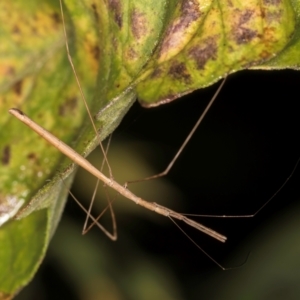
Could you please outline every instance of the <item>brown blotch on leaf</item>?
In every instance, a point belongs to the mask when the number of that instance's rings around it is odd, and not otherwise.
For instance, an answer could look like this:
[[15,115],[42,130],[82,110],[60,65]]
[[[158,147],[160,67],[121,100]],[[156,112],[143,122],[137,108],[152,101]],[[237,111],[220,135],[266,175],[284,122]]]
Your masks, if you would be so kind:
[[253,16],[254,12],[255,11],[251,10],[247,9],[249,10],[245,10],[240,16],[238,23],[239,26],[243,26],[245,24],[250,20],[251,20],[252,16]]
[[188,0],[190,1],[182,1],[181,9],[183,17],[185,15],[184,22],[189,24],[190,22],[194,21],[200,17],[201,15],[201,13],[199,9],[199,5],[198,1],[194,1]]
[[155,70],[151,73],[150,78],[153,79],[157,78],[161,76],[163,72],[161,69],[162,68],[156,67],[158,68],[154,69]]
[[134,9],[131,14],[131,20],[130,24],[131,30],[133,34],[136,39],[139,39],[145,35],[146,35],[147,31],[147,19],[145,14],[140,12],[136,9]]
[[241,28],[235,32],[235,39],[237,44],[242,44],[250,42],[253,39],[258,36],[256,31],[246,28]]
[[184,63],[180,63],[176,62],[174,63],[173,63],[169,70],[168,74],[172,77],[177,80],[182,80],[186,83],[192,82],[191,81],[191,77]]
[[181,31],[185,29],[187,27],[193,22],[197,20],[201,15],[202,14],[200,10],[199,9],[199,3],[196,1],[182,1],[180,11],[181,11],[181,15],[179,19],[179,21],[172,29],[173,32]]
[[138,58],[138,54],[134,49],[130,47],[126,53],[126,54],[128,58],[128,59],[133,60],[137,59]]
[[99,15],[97,9],[97,7],[95,3],[92,3],[91,6],[93,11],[94,17],[98,24],[99,19]]
[[235,40],[238,45],[250,42],[252,40],[256,37],[258,36],[258,35],[257,31],[251,29],[244,26],[252,19],[252,18],[254,14],[254,10],[245,10],[245,11],[241,13],[238,22],[234,25],[233,30],[233,35]]
[[28,160],[34,161],[38,158],[37,157],[35,153],[32,152],[27,155]]
[[10,147],[11,146],[7,145],[3,148],[1,162],[2,160],[2,165],[8,165],[10,161],[11,154],[10,150]]
[[177,39],[182,35],[180,33],[185,31],[188,26],[193,22],[200,18],[202,13],[199,9],[199,3],[196,1],[182,1],[180,9],[181,13],[180,17],[175,20],[168,28],[166,31],[165,36],[160,52],[162,53],[166,52],[171,48],[181,42]]
[[265,17],[265,18],[268,24],[269,23],[274,22],[279,23],[281,21],[282,17],[282,11],[280,10],[281,11],[273,12],[267,12],[264,17]]
[[208,38],[199,45],[193,47],[189,50],[188,54],[196,63],[197,67],[199,70],[203,70],[206,64],[209,60],[216,60],[217,56],[217,44],[216,42],[217,36]]
[[22,89],[22,80],[17,81],[13,86],[13,89],[14,91],[18,96],[21,95]]
[[77,105],[77,97],[70,97],[63,103],[65,104],[60,105],[58,109],[58,113],[60,116],[64,116],[67,115],[76,109]]
[[59,13],[55,12],[51,14],[51,17],[55,24],[57,25],[61,23],[62,22],[61,15]]
[[121,29],[122,26],[122,19],[121,8],[121,4],[120,0],[109,0],[108,3],[109,8],[113,13],[114,19],[117,24]]
[[91,50],[92,54],[94,58],[94,59],[98,61],[99,59],[100,53],[100,49],[98,45],[94,45]]

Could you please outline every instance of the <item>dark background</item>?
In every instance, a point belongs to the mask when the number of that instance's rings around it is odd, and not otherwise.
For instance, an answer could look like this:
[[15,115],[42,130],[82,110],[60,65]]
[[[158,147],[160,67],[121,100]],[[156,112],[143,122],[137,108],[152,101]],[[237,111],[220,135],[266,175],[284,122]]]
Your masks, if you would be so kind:
[[[224,245],[182,224],[182,228],[215,260],[226,268],[243,265],[250,251],[250,256],[244,265],[235,270],[223,271],[183,235],[172,222],[125,201],[112,192],[118,227],[118,242],[112,242],[95,228],[85,236],[80,236],[84,216],[73,201],[69,200],[62,221],[52,242],[46,258],[32,283],[15,299],[201,299],[244,299],[247,294],[248,299],[298,299],[300,295],[298,286],[300,263],[300,237],[298,223],[300,212],[300,171],[299,167],[283,189],[255,218],[196,218],[202,223],[227,236],[228,240]],[[140,184],[142,196],[176,210],[194,214],[239,215],[255,213],[279,188],[291,173],[300,155],[299,130],[300,126],[298,89],[300,80],[299,71],[245,71],[229,76],[221,93],[198,130],[166,179],[161,181],[171,189],[170,193],[163,188],[150,186],[148,182]],[[144,109],[136,102],[112,138],[112,152],[117,154],[109,154],[115,178],[119,177],[121,163],[130,161],[125,155],[130,154],[144,162],[124,167],[124,180],[136,179],[135,169],[145,163],[153,173],[160,172],[169,162],[216,90],[220,82],[211,87],[194,92],[167,105],[152,109]],[[90,196],[84,180],[91,181],[83,172],[76,183],[78,198],[82,201],[83,194]],[[94,155],[94,160],[100,159]]]

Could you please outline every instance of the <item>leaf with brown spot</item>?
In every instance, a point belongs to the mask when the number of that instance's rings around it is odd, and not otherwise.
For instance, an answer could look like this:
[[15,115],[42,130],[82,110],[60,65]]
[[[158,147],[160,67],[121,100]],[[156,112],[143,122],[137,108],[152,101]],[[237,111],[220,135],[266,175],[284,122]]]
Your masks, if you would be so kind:
[[[146,108],[170,102],[183,95],[212,84],[226,75],[247,68],[275,68],[285,51],[291,52],[290,42],[294,39],[298,40],[295,34],[296,14],[296,7],[287,1],[229,1],[212,1],[203,7],[201,1],[178,1],[176,7],[172,13],[172,17],[168,18],[155,51],[139,78],[142,79],[137,84],[136,88],[139,100]],[[290,64],[282,67],[291,67],[299,65],[299,55],[292,55],[290,59]],[[174,71],[174,65],[185,65],[184,73],[180,76],[177,71],[176,78],[172,75]],[[155,75],[158,68],[160,76]]]
[[[12,296],[30,281],[43,259],[51,237],[55,230],[61,215],[67,195],[67,188],[71,183],[74,173],[74,165],[52,147],[39,139],[36,134],[16,120],[12,119],[7,110],[13,106],[23,110],[34,119],[67,143],[72,144],[82,155],[87,155],[95,145],[94,135],[90,128],[90,123],[85,119],[86,113],[66,55],[61,18],[58,1],[28,1],[0,1],[0,20],[1,24],[0,35],[0,120],[1,124],[0,141],[1,164],[0,171],[0,263],[0,295]],[[101,89],[97,90],[97,76],[100,56],[103,55],[96,24],[95,14],[89,14],[90,7],[86,8],[82,3],[70,1],[66,15],[67,21],[71,16],[71,12],[75,13],[80,26],[68,28],[71,49],[85,94],[90,104],[95,95],[101,95]],[[132,92],[128,91],[120,99],[110,106],[99,116],[97,125],[101,130],[102,139],[108,135],[117,125],[134,99]],[[97,97],[91,106],[94,111],[106,107],[110,100],[104,97]],[[9,270],[13,263],[15,271]],[[112,89],[103,87],[105,91]],[[84,60],[83,64],[77,63]]]

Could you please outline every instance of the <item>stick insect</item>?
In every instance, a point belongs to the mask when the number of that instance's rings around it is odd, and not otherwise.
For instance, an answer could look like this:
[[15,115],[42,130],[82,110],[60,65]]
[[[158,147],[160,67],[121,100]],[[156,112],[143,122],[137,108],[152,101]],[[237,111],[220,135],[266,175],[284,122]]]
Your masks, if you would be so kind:
[[[209,235],[222,242],[226,242],[226,237],[209,228],[202,225],[187,217],[168,208],[155,203],[148,202],[130,192],[125,183],[125,186],[121,185],[114,180],[112,176],[112,172],[109,168],[110,177],[107,177],[89,163],[71,148],[59,140],[37,124],[35,123],[21,111],[17,109],[11,109],[10,113],[19,119],[49,142],[59,150],[74,161],[76,163],[84,168],[104,183],[135,203],[164,216],[168,217],[172,220],[175,219],[180,220],[193,227]],[[170,169],[192,135],[203,119],[210,107],[213,103],[224,84],[224,80],[202,114],[199,120],[190,134],[184,142],[182,146],[173,159],[165,171],[157,175],[151,177],[147,179],[160,177],[167,174]],[[86,103],[74,65],[69,50],[66,31],[64,23],[64,30],[66,41],[67,54],[77,82],[92,122],[93,120]],[[90,208],[88,211],[81,207],[87,212],[87,218],[91,218],[96,225],[103,230],[105,234],[115,241],[116,235],[112,235],[103,228],[98,222],[99,217],[95,218],[90,214]],[[251,215],[241,216],[221,216],[224,217],[252,217],[256,215],[272,198],[271,198],[255,213]],[[106,156],[101,143],[99,140],[100,147],[102,147],[104,158],[109,167]],[[62,17],[63,15],[62,5],[60,0],[61,8]],[[97,132],[94,124],[93,124],[96,134]]]
[[[107,177],[93,166],[89,162],[70,147],[54,136],[45,129],[40,126],[18,109],[13,108],[9,110],[10,113],[29,127],[51,144],[68,157],[77,164],[85,169],[99,179],[106,185],[110,187],[128,199],[139,205],[162,215],[180,220],[197,229],[213,237],[222,242],[226,242],[226,237],[184,216],[156,203],[151,203],[146,201],[130,192],[127,188],[127,183],[123,186],[118,183],[112,178]],[[214,101],[217,95],[225,82],[223,81],[214,97],[212,99],[196,125],[198,126],[211,105]],[[170,163],[174,164],[174,160]]]

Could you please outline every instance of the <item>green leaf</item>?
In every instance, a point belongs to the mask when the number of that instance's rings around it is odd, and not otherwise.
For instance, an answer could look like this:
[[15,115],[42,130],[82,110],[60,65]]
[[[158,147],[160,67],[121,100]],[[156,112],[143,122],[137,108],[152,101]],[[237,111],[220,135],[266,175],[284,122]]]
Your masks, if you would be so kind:
[[[2,257],[11,253],[11,235],[17,240],[13,243],[20,245],[16,248],[28,253],[22,256],[28,260],[27,264],[32,267],[25,269],[19,265],[21,276],[17,273],[10,273],[10,279],[5,281],[0,280],[0,292],[4,295],[11,295],[28,283],[41,262],[50,239],[60,218],[68,189],[74,174],[74,166],[55,149],[39,139],[34,132],[12,119],[7,112],[10,107],[19,107],[41,124],[67,143],[73,141],[73,146],[81,153],[88,154],[95,145],[94,135],[90,128],[82,101],[66,56],[59,6],[59,2],[47,1],[32,1],[28,4],[21,0],[12,2],[7,1],[0,4],[1,24],[0,38],[2,42],[0,48],[0,68],[1,72],[0,85],[1,124],[3,125],[0,135],[1,166],[0,171],[0,218],[3,222],[12,217],[17,220],[5,224],[0,228]],[[82,82],[87,99],[91,100],[94,95],[98,70],[98,60],[96,48],[98,41],[96,30],[89,13],[83,11],[81,15],[77,15],[77,21],[83,25],[79,26],[77,36],[88,36],[84,39],[71,40],[72,52],[79,44],[74,61],[81,60],[86,62],[77,67],[79,75],[83,74]],[[134,99],[132,91],[128,91],[114,101],[113,105],[106,107],[105,113],[99,114],[97,126],[101,128],[102,139],[108,135],[117,125]],[[33,249],[21,245],[24,240],[33,241],[31,231],[19,232],[13,224],[22,222],[33,229],[39,222],[30,213],[43,209],[45,218],[44,223],[36,233],[34,239],[39,241],[39,256],[33,257],[30,253]],[[13,259],[13,255],[9,261],[1,260],[0,273],[6,274]],[[100,96],[93,104],[99,109],[108,103]],[[15,206],[25,203],[19,211],[15,211]],[[75,7],[74,10],[80,12],[82,7]],[[91,49],[89,56],[85,49]],[[70,28],[71,33],[75,28]]]
[[32,276],[38,267],[37,262],[42,258],[45,251],[45,235],[47,224],[47,214],[46,210],[40,210],[23,219],[18,222],[11,222],[5,226],[5,230],[1,230],[0,235],[0,241],[2,246],[0,250],[1,271],[0,280],[2,286],[2,290],[5,286],[5,292],[14,291],[20,288],[19,284],[26,284],[28,280],[28,276]]
[[[275,69],[299,66],[298,50],[299,38],[299,1],[229,1],[186,1],[157,1],[147,0],[115,1],[64,0],[65,14],[71,54],[85,95],[103,139],[114,130],[137,96],[142,104],[149,107],[169,102],[196,89],[209,85],[230,73],[247,68]],[[10,278],[0,280],[0,299],[14,294],[30,280],[45,254],[49,241],[55,230],[63,208],[68,185],[72,182],[75,166],[56,150],[37,137],[35,133],[6,113],[10,107],[18,107],[41,125],[85,156],[96,146],[96,139],[85,109],[66,55],[59,1],[49,0],[12,1],[6,0],[0,2],[0,120],[1,124],[0,141],[1,162],[0,167],[0,229],[1,244],[0,256],[8,258],[0,260],[0,274],[7,274],[13,261],[17,271],[9,274]],[[24,229],[20,230],[21,223]]]
[[[200,1],[179,1],[173,11],[171,20],[166,24],[166,28],[161,40],[146,68],[143,75],[143,80],[137,86],[138,97],[144,106],[150,107],[169,102],[196,89],[210,85],[226,75],[247,68],[271,68],[294,67],[299,65],[299,59],[296,53],[292,54],[289,43],[293,43],[294,52],[298,51],[296,41],[292,42],[291,37],[295,38],[295,13],[290,1],[229,1],[208,1],[204,3]],[[275,62],[268,64],[268,60],[284,49],[290,51],[288,65],[280,65]],[[294,2],[295,6],[300,4]]]

